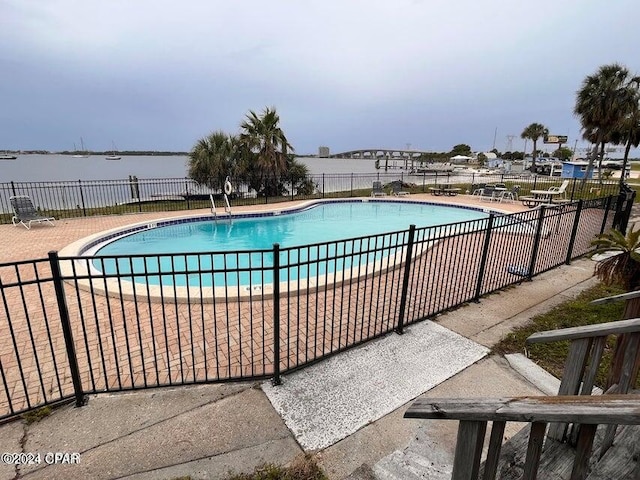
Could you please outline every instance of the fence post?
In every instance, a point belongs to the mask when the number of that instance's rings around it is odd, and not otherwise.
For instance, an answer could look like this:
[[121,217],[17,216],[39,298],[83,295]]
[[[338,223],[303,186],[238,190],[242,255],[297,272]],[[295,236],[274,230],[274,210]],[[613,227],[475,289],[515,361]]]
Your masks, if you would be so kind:
[[400,301],[398,324],[396,328],[396,334],[403,334],[403,328],[405,320],[406,303],[407,299],[410,274],[410,270],[412,262],[412,253],[414,241],[416,225],[411,223],[408,234],[406,254],[404,264],[404,273]]
[[14,181],[11,181],[11,188],[13,196],[16,196],[16,192],[15,185]]
[[567,252],[565,263],[566,265],[570,265],[571,260],[576,237],[581,213],[583,205],[583,201],[581,198],[578,202],[575,214],[574,222],[568,247]]
[[423,172],[423,177],[422,192],[425,193],[426,191],[426,172]]
[[351,178],[350,193],[350,197],[353,197],[353,175],[355,174],[351,173]]
[[189,190],[188,179],[186,178],[184,179],[185,193],[185,198],[187,209],[188,211],[190,208],[190,194]]
[[603,219],[600,231],[600,234],[603,234],[606,226],[606,224],[608,217],[609,212],[613,198],[613,196],[608,196],[606,202],[605,213]]
[[291,196],[290,194],[292,202],[294,199],[294,182],[293,173],[290,178],[291,192],[290,190]]
[[58,255],[56,251],[50,251],[48,254],[56,296],[58,308],[60,316],[67,355],[74,388],[76,402],[76,408],[85,404],[85,400],[81,382],[75,349],[64,290],[62,275],[61,275]]
[[274,373],[272,381],[272,385],[279,385],[282,383],[280,377],[280,301],[280,263],[279,259],[280,251],[280,247],[278,243],[274,243],[273,248],[273,253],[274,257],[273,264],[273,303],[274,321],[273,325],[274,331],[274,343],[273,347],[274,355]]
[[542,232],[542,228],[544,221],[546,209],[545,205],[541,205],[537,228],[534,242],[532,254],[527,274],[527,278],[529,281],[532,279],[534,268],[536,263],[540,240]]
[[84,198],[81,179],[78,180],[80,194],[82,206],[83,214],[83,216],[87,216],[86,212],[86,208]]
[[325,175],[323,172],[322,177],[322,198],[325,198]]
[[571,191],[571,196],[570,198],[573,202],[575,190],[577,178],[573,178],[572,188]]
[[475,302],[479,302],[481,294],[484,275],[485,270],[488,257],[489,246],[492,229],[495,216],[494,214],[490,214],[488,221],[485,238],[483,245],[483,251],[480,264],[477,281],[477,285],[474,300]]
[[626,231],[631,214],[636,195],[636,191],[634,190],[629,191],[630,189],[626,186],[626,193],[624,193],[626,200],[626,208],[620,220],[620,224],[618,226],[619,231],[624,235],[626,235]]

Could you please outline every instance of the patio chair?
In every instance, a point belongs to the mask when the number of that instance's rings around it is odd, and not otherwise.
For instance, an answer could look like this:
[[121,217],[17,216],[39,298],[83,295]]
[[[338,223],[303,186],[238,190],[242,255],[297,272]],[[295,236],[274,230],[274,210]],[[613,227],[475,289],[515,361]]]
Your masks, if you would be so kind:
[[472,190],[472,195],[482,195],[482,192],[486,185],[485,183],[482,183],[478,184],[473,184],[472,187],[471,192]]
[[401,196],[408,195],[411,193],[410,192],[402,190],[402,183],[399,181],[395,181],[397,182],[392,182],[391,186],[392,188],[392,194],[396,196]]
[[10,197],[10,202],[15,214],[12,218],[12,223],[15,225],[22,224],[25,228],[30,229],[32,223],[39,223],[46,222],[53,226],[55,218],[46,216],[40,215],[34,206],[29,196],[24,195],[14,196]]
[[481,201],[500,201],[500,191],[496,190],[495,186],[485,186],[479,194]]
[[518,200],[518,194],[520,189],[520,185],[516,185],[511,188],[513,189],[503,192],[500,198],[500,202],[505,201],[503,200],[508,200],[512,202]]
[[554,192],[562,194],[563,198],[566,198],[566,194],[565,192],[570,182],[568,179],[564,180],[560,187],[557,187],[553,186],[548,189],[549,192]]
[[384,196],[388,195],[384,192],[381,181],[374,181],[371,196],[373,197],[380,196]]

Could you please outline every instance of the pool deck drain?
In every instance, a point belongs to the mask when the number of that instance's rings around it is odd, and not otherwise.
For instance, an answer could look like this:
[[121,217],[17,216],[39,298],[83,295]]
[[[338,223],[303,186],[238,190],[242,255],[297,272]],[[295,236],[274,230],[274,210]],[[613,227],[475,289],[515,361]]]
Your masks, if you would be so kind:
[[407,328],[402,336],[392,333],[378,340],[333,357],[323,362],[283,377],[283,384],[275,387],[269,382],[263,383],[262,388],[275,408],[304,450],[311,451],[325,448],[354,433],[364,426],[388,414],[486,356],[490,350],[429,320]]

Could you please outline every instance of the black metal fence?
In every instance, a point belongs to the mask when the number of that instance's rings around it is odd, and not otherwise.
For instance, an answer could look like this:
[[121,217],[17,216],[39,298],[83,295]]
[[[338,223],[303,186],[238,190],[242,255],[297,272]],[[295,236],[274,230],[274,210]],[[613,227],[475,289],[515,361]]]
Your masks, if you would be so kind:
[[[153,212],[205,208],[211,207],[209,194],[213,194],[218,205],[222,206],[222,191],[200,185],[187,178],[141,179],[133,176],[125,180],[46,182],[16,182],[0,183],[0,223],[10,223],[12,211],[9,198],[16,195],[28,195],[42,212],[57,218],[63,218],[141,212]],[[475,185],[489,183],[503,183],[509,188],[520,185],[520,195],[528,195],[531,190],[544,189],[559,185],[562,180],[555,177],[532,175],[509,175],[505,174],[489,175],[446,173],[415,174],[402,171],[398,173],[381,172],[370,174],[324,174],[308,176],[305,189],[301,187],[302,181],[284,178],[280,179],[282,194],[275,196],[258,196],[254,190],[249,189],[247,180],[241,178],[233,179],[234,191],[230,198],[231,206],[273,203],[282,201],[369,195],[374,181],[381,181],[390,193],[389,183],[400,181],[413,193],[429,193],[429,187],[444,183],[461,188],[461,192],[472,192]],[[603,182],[589,181],[584,185],[578,179],[572,179],[566,193],[571,200],[597,198],[618,193],[618,182],[612,181]]]
[[[10,417],[46,405],[74,399],[80,406],[86,394],[129,390],[163,386],[271,378],[278,384],[281,374],[292,371],[424,319],[556,267],[588,252],[594,236],[612,227],[619,197],[607,197],[540,209],[441,226],[421,228],[303,246],[255,251],[100,257],[60,257],[53,251],[48,258],[0,264],[0,332],[0,418]],[[149,280],[161,276],[168,280],[163,287]],[[161,264],[169,262],[173,271],[162,271]],[[186,277],[194,280],[189,288],[181,284]]]

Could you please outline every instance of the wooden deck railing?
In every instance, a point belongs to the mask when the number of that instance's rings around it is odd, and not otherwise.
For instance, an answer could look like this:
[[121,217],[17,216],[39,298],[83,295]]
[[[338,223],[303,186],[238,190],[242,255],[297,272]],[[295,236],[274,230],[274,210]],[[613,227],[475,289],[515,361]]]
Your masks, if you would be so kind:
[[[452,476],[453,480],[469,480],[478,478],[482,450],[488,421],[493,421],[483,480],[496,479],[505,425],[507,421],[527,422],[531,424],[524,467],[524,480],[536,479],[546,433],[555,444],[567,440],[576,447],[571,476],[572,480],[584,479],[588,472],[597,425],[608,425],[598,455],[603,456],[613,443],[617,425],[640,425],[640,395],[628,394],[637,381],[640,350],[640,317],[614,322],[535,333],[527,339],[528,344],[570,340],[570,345],[558,396],[478,399],[441,399],[425,398],[416,400],[405,414],[405,418],[460,420]],[[592,395],[596,373],[602,359],[607,339],[611,335],[617,335],[617,356],[621,361],[619,373],[605,395]],[[634,476],[640,480],[640,461],[636,461]],[[567,436],[569,423],[574,426]]]
[[[600,364],[608,335],[618,335],[617,344],[622,349],[617,353],[622,363],[618,369],[614,364],[613,368],[618,370],[618,374],[613,376],[611,384],[605,393],[627,394],[635,383],[638,375],[638,358],[640,354],[640,318],[636,318],[607,323],[541,332],[531,335],[527,340],[528,344],[567,340],[571,341],[558,395],[592,395],[595,377]],[[574,425],[571,433],[568,432],[568,423],[555,423],[549,427],[548,437],[561,441],[567,440],[574,445],[577,441],[579,427]],[[604,454],[612,444],[615,436],[616,426],[608,427],[599,456]]]
[[589,461],[596,430],[599,424],[611,424],[640,425],[640,395],[608,395],[587,397],[575,395],[571,396],[497,398],[445,399],[419,398],[406,412],[404,418],[429,419],[447,419],[460,420],[453,469],[452,480],[469,480],[478,478],[487,422],[493,421],[483,479],[491,480],[496,476],[506,421],[528,422],[532,424],[528,443],[523,480],[536,479],[547,424],[551,422],[565,421],[582,424],[577,440],[576,453],[570,479],[583,479],[588,472]]

